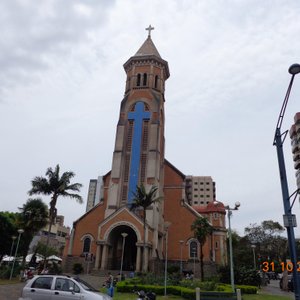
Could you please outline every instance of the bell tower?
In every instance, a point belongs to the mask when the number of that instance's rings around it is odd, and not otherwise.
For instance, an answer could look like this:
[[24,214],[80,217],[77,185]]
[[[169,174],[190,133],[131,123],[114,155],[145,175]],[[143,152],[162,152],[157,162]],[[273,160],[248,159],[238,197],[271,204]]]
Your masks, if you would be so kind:
[[[106,211],[106,217],[113,213],[122,206],[126,206],[130,207],[136,187],[143,184],[148,191],[154,185],[158,187],[158,194],[155,196],[163,196],[163,186],[164,180],[163,175],[164,153],[165,142],[164,135],[164,101],[165,82],[169,76],[168,62],[162,59],[151,38],[151,32],[154,28],[150,26],[145,30],[148,30],[148,37],[136,53],[124,63],[124,67],[126,74],[126,83],[124,97],[121,103],[119,119],[117,126],[115,145],[113,155],[111,176],[108,193],[108,203]],[[155,208],[151,207],[151,213],[147,211],[147,221],[152,227],[157,229],[158,225],[162,219],[162,213],[163,206],[160,202]]]

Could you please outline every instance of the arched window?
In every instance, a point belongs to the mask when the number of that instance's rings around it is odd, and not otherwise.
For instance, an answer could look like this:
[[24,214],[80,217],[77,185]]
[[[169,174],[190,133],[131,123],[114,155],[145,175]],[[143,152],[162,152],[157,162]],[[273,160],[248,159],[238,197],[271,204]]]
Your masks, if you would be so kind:
[[90,251],[91,240],[90,237],[86,237],[84,240],[83,245],[83,253],[89,253]]
[[218,241],[216,241],[215,244],[215,249],[218,249],[219,247]]
[[158,86],[158,75],[155,76],[154,88],[157,88]]
[[136,85],[139,86],[141,85],[141,74],[138,74],[137,77],[137,81]]
[[146,86],[147,84],[147,75],[145,72],[143,75],[143,86]]
[[198,256],[198,245],[196,241],[194,240],[190,242],[189,247],[190,254],[190,258],[197,258]]

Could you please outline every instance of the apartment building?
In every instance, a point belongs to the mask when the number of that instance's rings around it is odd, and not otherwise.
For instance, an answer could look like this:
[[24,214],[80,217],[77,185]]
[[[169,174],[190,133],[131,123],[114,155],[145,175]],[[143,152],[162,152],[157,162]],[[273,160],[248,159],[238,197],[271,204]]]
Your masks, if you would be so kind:
[[216,198],[216,192],[215,183],[212,178],[211,176],[194,176],[188,175],[187,177],[186,175],[185,183],[186,195],[190,205],[195,206],[205,206],[210,203],[214,201]]

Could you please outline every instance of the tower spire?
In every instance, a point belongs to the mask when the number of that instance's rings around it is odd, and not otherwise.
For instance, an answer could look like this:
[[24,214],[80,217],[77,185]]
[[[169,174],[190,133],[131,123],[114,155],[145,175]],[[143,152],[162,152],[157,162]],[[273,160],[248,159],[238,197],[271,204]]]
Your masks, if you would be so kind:
[[151,25],[150,23],[149,27],[148,27],[144,29],[148,31],[148,37],[152,38],[151,37],[151,31],[155,29],[155,28],[151,26]]

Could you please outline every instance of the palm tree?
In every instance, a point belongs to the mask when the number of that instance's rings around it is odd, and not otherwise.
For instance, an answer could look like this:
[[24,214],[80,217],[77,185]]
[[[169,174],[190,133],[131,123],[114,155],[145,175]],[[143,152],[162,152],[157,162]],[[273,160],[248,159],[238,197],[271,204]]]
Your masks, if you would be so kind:
[[[147,208],[151,206],[151,205],[160,201],[162,197],[156,197],[156,193],[158,189],[158,187],[154,186],[153,185],[147,194],[145,187],[142,183],[141,185],[136,187],[136,192],[133,193],[133,202],[131,205],[130,210],[141,208],[143,209],[143,225],[144,229],[143,250],[143,259],[142,264],[145,269],[145,264],[143,264],[144,259],[145,261],[146,231],[146,214]],[[148,270],[143,270],[146,271]]]
[[49,243],[49,239],[51,228],[56,216],[56,207],[57,201],[59,196],[66,197],[74,198],[77,202],[81,203],[83,202],[82,197],[78,194],[69,192],[79,192],[83,184],[77,183],[70,184],[71,179],[76,175],[72,171],[64,172],[60,177],[60,168],[57,164],[54,170],[51,167],[47,169],[46,173],[46,177],[36,177],[31,181],[32,187],[28,193],[31,195],[37,194],[50,195],[51,197],[49,213],[49,226],[46,245],[47,247]]
[[195,238],[199,241],[200,245],[200,264],[201,278],[202,282],[204,280],[203,261],[203,246],[205,243],[207,236],[211,234],[213,230],[213,228],[207,219],[207,218],[202,217],[198,217],[192,224],[191,226],[191,230],[193,230]]
[[22,239],[22,243],[23,247],[21,247],[23,256],[23,262],[25,262],[25,258],[30,244],[35,234],[39,232],[43,228],[47,225],[48,221],[48,209],[46,204],[39,198],[35,199],[28,199],[26,203],[24,204],[22,208],[19,208],[20,212],[18,220],[19,226],[20,228],[24,229],[24,231]]

